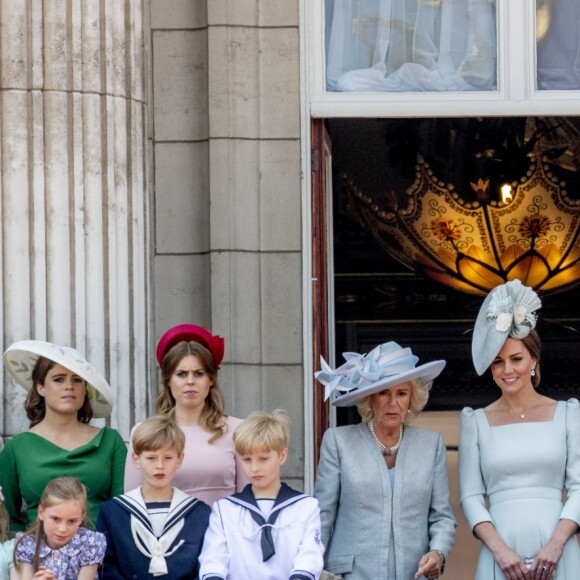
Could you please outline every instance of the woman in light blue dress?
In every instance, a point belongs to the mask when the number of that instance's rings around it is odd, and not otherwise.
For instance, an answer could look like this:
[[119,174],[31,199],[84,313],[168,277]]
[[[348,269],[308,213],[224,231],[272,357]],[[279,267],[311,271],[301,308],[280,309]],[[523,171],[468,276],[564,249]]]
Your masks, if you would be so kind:
[[[540,340],[534,328],[536,321],[535,311],[542,306],[538,296],[517,279],[494,289],[485,300],[479,313],[474,330],[472,352],[475,368],[480,375],[490,366],[494,381],[501,391],[500,398],[484,409],[464,409],[461,415],[461,430],[459,457],[461,508],[474,533],[482,543],[475,580],[577,580],[580,576],[580,549],[575,537],[580,521],[580,405],[576,399],[559,403],[535,391],[540,381]],[[566,502],[561,501],[563,488],[567,495]]]

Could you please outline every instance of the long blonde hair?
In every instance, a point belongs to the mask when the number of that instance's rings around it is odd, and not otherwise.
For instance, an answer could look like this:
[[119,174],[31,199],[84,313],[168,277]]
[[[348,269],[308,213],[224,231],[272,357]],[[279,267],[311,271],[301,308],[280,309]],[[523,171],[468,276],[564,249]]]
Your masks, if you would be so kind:
[[9,517],[5,507],[3,501],[0,501],[0,543],[4,542],[8,538],[9,522]]
[[[87,515],[87,492],[85,487],[78,479],[71,477],[59,477],[50,481],[45,488],[40,499],[39,505],[43,510],[68,501],[73,501],[78,502],[83,512],[83,520],[81,524],[82,527],[88,527],[89,523]],[[19,543],[27,536],[33,536],[35,541],[35,551],[33,563],[34,572],[38,571],[40,563],[40,550],[42,541],[45,541],[44,525],[41,519],[37,516],[35,522],[15,541],[13,559],[15,567],[18,569],[21,565],[16,559],[16,549]]]
[[224,403],[217,376],[218,372],[214,359],[209,350],[199,343],[194,341],[181,341],[168,350],[164,356],[161,364],[162,386],[157,396],[156,405],[157,414],[168,416],[171,420],[175,418],[175,408],[176,402],[171,392],[169,383],[177,367],[183,358],[187,356],[195,356],[213,383],[206,398],[200,418],[201,427],[212,434],[208,442],[213,443],[227,431],[227,425],[224,420]]

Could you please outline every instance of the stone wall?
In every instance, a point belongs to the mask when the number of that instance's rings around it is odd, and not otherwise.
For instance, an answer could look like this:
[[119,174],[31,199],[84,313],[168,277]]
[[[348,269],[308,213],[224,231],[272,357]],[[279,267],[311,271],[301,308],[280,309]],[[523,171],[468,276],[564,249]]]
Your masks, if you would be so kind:
[[244,417],[254,409],[286,408],[291,414],[293,430],[290,457],[284,472],[288,480],[298,484],[303,479],[304,443],[303,409],[300,134],[298,0],[174,0],[151,0],[154,173],[154,270],[155,340],[173,324],[187,321],[206,325],[226,339],[226,351],[220,377],[230,414]]

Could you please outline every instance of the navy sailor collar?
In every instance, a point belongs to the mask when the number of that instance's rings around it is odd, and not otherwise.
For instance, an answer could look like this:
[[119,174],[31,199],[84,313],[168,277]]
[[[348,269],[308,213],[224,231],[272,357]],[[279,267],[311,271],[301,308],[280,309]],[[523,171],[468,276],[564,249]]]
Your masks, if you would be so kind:
[[[169,511],[163,530],[162,534],[164,534],[199,504],[201,504],[200,500],[190,496],[178,488],[173,488],[173,496],[170,504]],[[140,487],[124,494],[113,498],[121,507],[134,516],[153,534],[153,530],[146,505]]]
[[[270,513],[270,517],[275,513],[309,496],[293,489],[286,484],[282,483]],[[242,491],[227,497],[226,499],[247,509],[258,514],[263,517],[263,513],[260,509],[253,492],[251,484],[247,484]]]

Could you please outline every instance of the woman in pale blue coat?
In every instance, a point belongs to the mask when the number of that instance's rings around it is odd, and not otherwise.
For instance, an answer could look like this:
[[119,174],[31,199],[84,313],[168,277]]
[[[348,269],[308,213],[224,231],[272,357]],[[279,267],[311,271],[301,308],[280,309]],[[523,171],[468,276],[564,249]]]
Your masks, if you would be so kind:
[[356,404],[363,420],[361,424],[329,429],[323,439],[315,489],[321,512],[322,540],[326,547],[325,560],[327,570],[348,580],[410,580],[416,578],[439,578],[453,543],[456,523],[450,506],[445,446],[441,435],[408,425],[426,405],[431,384],[444,368],[445,361],[436,361],[416,367],[417,359],[408,348],[390,342],[379,346],[364,356],[345,352],[346,363],[334,371],[323,362],[323,370],[315,375],[327,388],[327,397],[338,390],[332,402],[336,407]]

